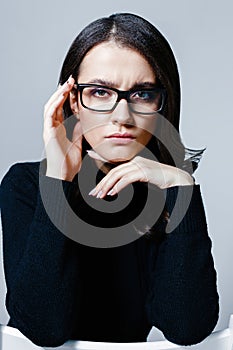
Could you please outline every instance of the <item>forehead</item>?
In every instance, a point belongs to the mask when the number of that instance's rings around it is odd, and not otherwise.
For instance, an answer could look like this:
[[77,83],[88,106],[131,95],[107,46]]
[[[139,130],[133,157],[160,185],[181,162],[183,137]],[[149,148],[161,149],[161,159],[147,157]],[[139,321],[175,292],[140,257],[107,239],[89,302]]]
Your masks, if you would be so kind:
[[131,84],[147,82],[155,83],[155,74],[152,68],[145,58],[138,52],[132,49],[120,46],[112,42],[108,42],[99,44],[91,49],[84,58],[80,66],[78,79],[79,83],[88,83],[98,80],[110,81],[114,83],[114,87],[129,88]]

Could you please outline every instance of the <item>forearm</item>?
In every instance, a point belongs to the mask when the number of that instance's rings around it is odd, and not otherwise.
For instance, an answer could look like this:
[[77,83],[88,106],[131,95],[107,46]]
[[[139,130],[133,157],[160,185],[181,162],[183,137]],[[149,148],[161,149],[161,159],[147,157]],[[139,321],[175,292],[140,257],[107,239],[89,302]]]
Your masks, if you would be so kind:
[[[218,296],[216,288],[216,274],[211,253],[211,242],[207,233],[205,215],[199,190],[199,186],[194,186],[192,198],[188,209],[184,217],[178,225],[171,233],[167,234],[160,246],[155,269],[151,278],[151,293],[147,308],[150,320],[152,324],[162,330],[164,334],[170,341],[184,345],[189,345],[202,341],[205,337],[209,335],[215,326],[218,318]],[[178,190],[183,191],[180,195],[178,206],[179,210],[183,210],[188,196],[186,190],[190,191],[190,189],[177,187],[168,190],[169,201],[167,199],[167,208],[170,213],[174,206],[176,196]],[[174,216],[172,220],[178,221]]]
[[[12,229],[16,230],[18,229],[6,221],[3,209],[4,237],[4,255],[7,289],[8,289],[6,303],[7,309],[11,318],[11,325],[19,329],[30,339],[38,345],[51,346],[61,345],[65,341],[69,339],[72,331],[72,325],[74,314],[78,308],[77,304],[80,299],[81,287],[79,272],[78,267],[77,245],[63,234],[57,228],[51,221],[44,207],[44,201],[47,201],[47,207],[54,207],[54,220],[56,216],[61,221],[65,221],[65,215],[57,187],[60,183],[60,180],[43,178],[45,188],[48,192],[47,199],[43,198],[38,194],[37,204],[33,218],[29,226],[24,228],[27,232],[16,232],[15,238],[18,234],[22,236],[26,234],[25,246],[19,248],[24,250],[19,258],[12,256],[12,232],[10,233]],[[69,196],[69,192],[74,190],[72,184],[64,185],[65,195]],[[51,193],[53,193],[53,199],[49,200]]]

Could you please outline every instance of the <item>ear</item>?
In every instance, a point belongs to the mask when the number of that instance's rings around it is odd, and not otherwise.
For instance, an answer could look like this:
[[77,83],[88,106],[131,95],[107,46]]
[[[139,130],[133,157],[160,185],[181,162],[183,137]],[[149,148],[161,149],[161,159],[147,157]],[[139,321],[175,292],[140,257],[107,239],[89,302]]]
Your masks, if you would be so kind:
[[73,113],[73,114],[78,115],[79,112],[78,103],[76,91],[74,91],[72,90],[69,94],[69,100],[71,109]]

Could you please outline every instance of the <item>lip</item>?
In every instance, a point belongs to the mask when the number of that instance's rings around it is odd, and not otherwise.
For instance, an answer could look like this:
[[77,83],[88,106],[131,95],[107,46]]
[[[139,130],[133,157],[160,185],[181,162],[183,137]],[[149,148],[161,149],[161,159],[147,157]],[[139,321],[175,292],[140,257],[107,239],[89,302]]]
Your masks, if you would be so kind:
[[129,133],[114,133],[112,134],[107,136],[106,139],[107,139],[111,142],[118,145],[124,145],[128,144],[132,142],[136,139],[136,137]]
[[114,133],[109,135],[105,138],[108,138],[112,139],[110,138],[123,139],[130,139],[132,140],[136,138],[131,134],[129,133]]

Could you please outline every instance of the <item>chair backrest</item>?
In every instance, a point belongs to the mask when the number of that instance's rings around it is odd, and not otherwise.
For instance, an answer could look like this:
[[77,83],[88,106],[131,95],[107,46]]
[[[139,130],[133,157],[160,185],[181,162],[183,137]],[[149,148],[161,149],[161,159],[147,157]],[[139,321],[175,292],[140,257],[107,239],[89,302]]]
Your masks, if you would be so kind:
[[[187,347],[182,347],[165,340],[163,341],[155,341],[140,343],[109,343],[99,342],[77,341],[69,341],[60,347],[52,348],[55,350],[172,350],[187,349]],[[16,329],[8,326],[0,326],[0,350],[43,350],[48,348],[36,346]],[[201,343],[188,347],[188,349],[205,350],[233,350],[233,315],[231,315],[228,329],[220,331],[214,332]]]

